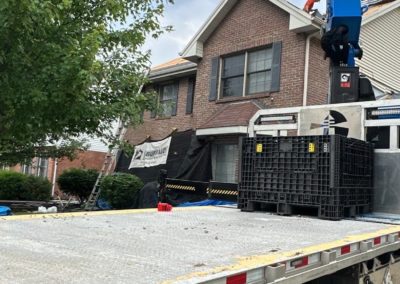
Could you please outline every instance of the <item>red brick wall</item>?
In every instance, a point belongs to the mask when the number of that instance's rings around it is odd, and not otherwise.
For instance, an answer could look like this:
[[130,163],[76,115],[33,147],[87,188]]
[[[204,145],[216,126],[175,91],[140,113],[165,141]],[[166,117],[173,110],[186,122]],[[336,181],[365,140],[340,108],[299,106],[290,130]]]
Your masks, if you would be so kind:
[[189,78],[183,78],[179,80],[178,99],[177,115],[167,118],[150,118],[150,112],[146,112],[144,115],[144,123],[134,128],[130,128],[127,133],[126,138],[130,143],[137,144],[143,142],[149,135],[152,139],[156,140],[164,138],[170,134],[175,128],[179,131],[182,131],[193,128],[193,118],[191,114],[186,114],[186,105],[188,88],[188,84]]
[[[278,41],[282,41],[281,81],[280,91],[276,93],[266,94],[261,100],[269,107],[283,107],[298,106],[302,104],[302,97],[304,77],[305,39],[305,35],[300,35],[289,31],[289,14],[285,12],[273,4],[263,0],[248,0],[244,1],[239,1],[211,36],[204,44],[203,57],[198,66],[196,90],[196,100],[194,105],[196,122],[196,126],[200,126],[204,120],[218,110],[221,104],[208,101],[209,88],[211,68],[211,59],[214,57],[245,50],[260,46],[268,45]],[[250,95],[248,99],[253,98]]]
[[311,40],[310,48],[309,71],[308,88],[307,105],[318,105],[327,103],[327,99],[329,80],[329,60],[324,60],[324,53],[320,46],[320,40],[315,38]]

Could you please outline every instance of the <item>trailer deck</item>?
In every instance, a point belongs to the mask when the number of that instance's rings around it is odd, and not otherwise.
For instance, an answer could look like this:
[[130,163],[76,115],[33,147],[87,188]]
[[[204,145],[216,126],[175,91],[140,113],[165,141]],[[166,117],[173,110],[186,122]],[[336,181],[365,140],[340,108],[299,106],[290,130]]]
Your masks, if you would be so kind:
[[196,283],[213,278],[224,273],[258,267],[299,255],[336,247],[340,245],[390,233],[400,229],[389,225],[348,220],[336,221],[327,221],[306,217],[286,217],[263,213],[245,213],[233,208],[198,207],[194,208],[174,208],[172,212],[157,212],[152,209],[138,210],[108,211],[0,217],[1,240],[0,245],[0,275],[4,283],[170,283],[178,282],[187,283]]

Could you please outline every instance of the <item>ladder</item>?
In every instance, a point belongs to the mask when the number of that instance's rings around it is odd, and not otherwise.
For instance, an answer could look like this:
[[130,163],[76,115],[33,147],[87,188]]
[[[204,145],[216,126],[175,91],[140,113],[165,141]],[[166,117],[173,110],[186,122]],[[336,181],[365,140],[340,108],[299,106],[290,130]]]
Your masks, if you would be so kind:
[[[91,193],[85,205],[84,210],[93,210],[101,193],[100,184],[102,177],[107,175],[112,171],[113,166],[116,162],[116,158],[119,150],[118,148],[112,148],[114,149],[109,149],[105,156],[104,162],[98,176],[94,185]],[[124,137],[127,130],[126,126],[122,120],[120,120],[119,123],[116,134],[118,141],[122,141]]]

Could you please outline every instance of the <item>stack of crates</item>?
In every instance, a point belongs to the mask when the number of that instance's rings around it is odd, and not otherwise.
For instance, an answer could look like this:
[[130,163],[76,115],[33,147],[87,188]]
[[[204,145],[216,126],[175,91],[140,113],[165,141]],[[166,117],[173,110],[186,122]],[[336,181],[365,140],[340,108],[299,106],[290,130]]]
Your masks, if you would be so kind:
[[357,214],[369,212],[372,202],[373,174],[373,145],[366,142],[337,135],[328,136],[313,136],[275,137],[261,136],[253,138],[244,138],[242,146],[242,155],[239,190],[239,208],[245,211],[253,211],[259,208],[273,208],[278,214],[289,215],[293,213],[293,209],[304,208],[314,208],[320,218],[335,220],[353,216]]

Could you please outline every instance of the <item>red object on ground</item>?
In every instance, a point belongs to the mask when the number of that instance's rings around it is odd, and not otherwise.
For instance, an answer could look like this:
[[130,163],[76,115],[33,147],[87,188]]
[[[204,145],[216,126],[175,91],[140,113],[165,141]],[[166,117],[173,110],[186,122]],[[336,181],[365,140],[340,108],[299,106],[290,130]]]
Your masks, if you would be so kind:
[[304,11],[309,12],[310,12],[314,5],[316,1],[317,0],[307,0],[307,1],[303,9]]
[[157,207],[158,211],[162,211],[166,212],[167,211],[171,211],[172,209],[172,205],[171,205],[167,203],[163,203],[159,202]]

